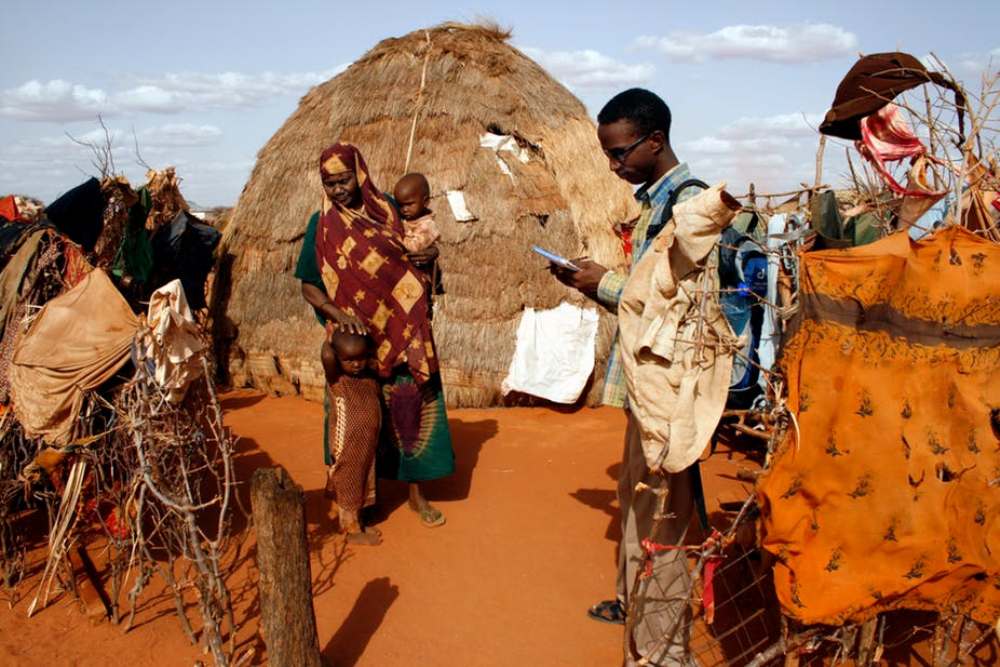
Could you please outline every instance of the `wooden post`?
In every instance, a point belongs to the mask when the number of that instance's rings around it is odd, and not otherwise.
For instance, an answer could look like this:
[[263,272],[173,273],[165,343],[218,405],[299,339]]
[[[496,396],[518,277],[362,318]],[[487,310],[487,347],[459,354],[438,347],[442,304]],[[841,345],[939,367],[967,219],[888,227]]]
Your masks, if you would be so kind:
[[822,182],[824,153],[826,142],[826,135],[821,134],[820,137],[816,157],[816,161],[814,185],[814,189],[818,189]]
[[880,617],[876,616],[862,624],[860,634],[856,664],[860,667],[870,667],[876,663],[874,656],[876,652],[876,634]]
[[112,616],[112,606],[110,600],[101,582],[100,577],[94,564],[82,543],[77,546],[75,553],[71,548],[66,553],[70,568],[73,572],[77,580],[77,591],[91,624],[96,625]]
[[311,574],[306,536],[303,493],[282,467],[255,470],[251,483],[251,502],[257,538],[257,561],[260,574],[259,584],[262,634],[267,648],[269,664],[275,667],[320,667],[322,663],[319,647],[312,596]]

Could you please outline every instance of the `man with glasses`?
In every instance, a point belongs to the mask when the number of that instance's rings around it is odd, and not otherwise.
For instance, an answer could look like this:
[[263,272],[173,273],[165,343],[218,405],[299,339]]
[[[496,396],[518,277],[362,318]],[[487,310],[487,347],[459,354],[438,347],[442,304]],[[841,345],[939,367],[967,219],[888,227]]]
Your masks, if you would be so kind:
[[[618,489],[623,535],[619,550],[616,599],[595,604],[587,613],[596,620],[624,625],[631,604],[636,617],[629,624],[632,636],[626,638],[626,665],[635,664],[632,655],[636,653],[653,665],[689,665],[687,644],[690,615],[688,600],[690,581],[684,551],[671,550],[654,555],[653,576],[636,580],[645,557],[641,541],[648,537],[663,545],[681,545],[693,512],[692,469],[668,476],[667,516],[655,535],[651,535],[658,498],[651,491],[635,491],[640,481],[655,489],[662,486],[657,476],[649,471],[642,451],[636,419],[630,412]],[[635,195],[641,206],[641,215],[632,234],[634,268],[670,216],[672,205],[700,193],[691,178],[687,165],[679,162],[669,142],[671,112],[663,100],[652,92],[637,88],[624,91],[611,99],[598,114],[598,137],[612,171],[628,183],[641,186]],[[561,282],[588,295],[615,314],[629,274],[612,271],[587,258],[572,260],[580,271],[572,271],[553,266],[551,271]],[[603,394],[603,404],[628,408],[625,382],[617,335],[611,351]]]

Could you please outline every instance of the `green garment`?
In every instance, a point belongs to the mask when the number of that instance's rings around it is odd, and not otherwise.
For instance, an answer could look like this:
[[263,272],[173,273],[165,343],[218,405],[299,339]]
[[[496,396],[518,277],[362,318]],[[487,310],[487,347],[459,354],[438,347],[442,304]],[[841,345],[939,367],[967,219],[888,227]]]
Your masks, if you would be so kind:
[[[316,287],[325,292],[325,288],[317,261],[316,252],[316,235],[319,219],[319,211],[313,213],[308,222],[296,266],[294,276],[302,282]],[[318,309],[314,309],[316,317],[320,324],[325,324],[326,320]]]
[[839,211],[834,191],[827,191],[813,197],[810,206],[811,210],[810,225],[817,233],[815,250],[855,247],[868,244],[881,238],[881,220],[874,212],[868,212],[843,219]]
[[451,475],[455,470],[455,459],[443,392],[439,375],[435,375],[425,387],[418,387],[406,367],[398,367],[391,378],[382,380],[383,417],[377,473],[380,478],[412,482],[439,479]]
[[131,207],[121,241],[112,265],[112,273],[118,278],[130,276],[139,283],[145,284],[149,282],[154,268],[153,249],[145,224],[152,202],[148,189],[144,187],[138,191],[139,201]]

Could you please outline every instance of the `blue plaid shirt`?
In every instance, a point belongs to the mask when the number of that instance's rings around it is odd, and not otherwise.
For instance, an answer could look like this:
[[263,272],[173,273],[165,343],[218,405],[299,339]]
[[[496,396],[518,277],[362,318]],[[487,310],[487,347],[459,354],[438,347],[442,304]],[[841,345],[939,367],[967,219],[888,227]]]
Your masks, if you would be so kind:
[[[650,223],[659,221],[674,189],[683,182],[691,178],[687,163],[680,163],[654,183],[638,190],[635,195],[641,206],[641,214],[632,234],[632,255],[631,268],[635,267],[648,248],[652,240],[648,235]],[[608,362],[602,398],[604,405],[624,407],[626,403],[626,390],[623,366],[620,354],[618,336],[616,331]],[[597,301],[616,314],[623,290],[629,275],[609,270],[601,279],[597,293]],[[700,193],[700,188],[691,187],[684,190],[678,198],[678,203]]]

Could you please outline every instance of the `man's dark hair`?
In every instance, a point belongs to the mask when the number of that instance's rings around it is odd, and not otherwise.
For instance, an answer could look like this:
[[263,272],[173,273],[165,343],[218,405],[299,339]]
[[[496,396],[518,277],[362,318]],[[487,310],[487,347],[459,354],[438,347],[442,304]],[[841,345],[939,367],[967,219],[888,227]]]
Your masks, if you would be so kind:
[[626,120],[632,123],[640,135],[647,135],[657,130],[662,131],[668,145],[670,140],[671,113],[668,106],[659,96],[652,92],[641,88],[632,88],[615,95],[600,111],[597,118],[599,124],[609,124],[622,120]]

